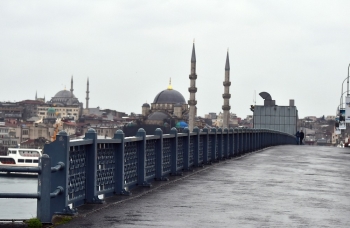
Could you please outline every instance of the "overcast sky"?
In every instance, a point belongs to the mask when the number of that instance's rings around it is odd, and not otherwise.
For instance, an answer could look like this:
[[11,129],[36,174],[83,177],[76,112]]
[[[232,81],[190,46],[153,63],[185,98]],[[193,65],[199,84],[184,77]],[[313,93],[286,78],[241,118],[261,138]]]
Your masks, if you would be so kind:
[[[244,0],[210,1],[150,1],[131,0],[123,1],[25,1],[5,0],[0,2],[0,72],[1,78],[0,101],[20,101],[26,99],[34,99],[36,90],[39,96],[49,99],[65,87],[69,90],[71,76],[74,76],[74,94],[85,105],[86,79],[90,78],[90,107],[108,108],[128,113],[132,112],[141,113],[141,107],[144,102],[152,103],[156,94],[167,88],[170,77],[174,89],[182,93],[187,101],[189,97],[189,80],[192,43],[195,38],[197,62],[197,91],[196,95],[198,114],[202,116],[209,112],[220,112],[223,102],[223,86],[226,52],[229,47],[231,74],[230,101],[231,111],[242,117],[253,113],[249,110],[256,90],[256,105],[263,105],[263,100],[258,94],[264,91],[268,92],[278,105],[289,105],[289,99],[294,99],[299,112],[299,117],[314,115],[334,115],[339,103],[342,82],[348,75],[348,66],[350,62],[350,0],[282,1],[248,1]],[[348,88],[344,82],[344,91]]]

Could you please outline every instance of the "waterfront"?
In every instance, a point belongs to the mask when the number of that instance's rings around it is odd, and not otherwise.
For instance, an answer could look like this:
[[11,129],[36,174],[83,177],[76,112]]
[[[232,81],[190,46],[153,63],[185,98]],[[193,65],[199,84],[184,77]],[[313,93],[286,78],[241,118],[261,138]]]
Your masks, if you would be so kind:
[[[4,199],[0,198],[0,219],[27,219],[31,218],[36,217],[36,199]],[[17,177],[0,175],[0,192],[5,193],[33,193],[37,192],[37,177]]]

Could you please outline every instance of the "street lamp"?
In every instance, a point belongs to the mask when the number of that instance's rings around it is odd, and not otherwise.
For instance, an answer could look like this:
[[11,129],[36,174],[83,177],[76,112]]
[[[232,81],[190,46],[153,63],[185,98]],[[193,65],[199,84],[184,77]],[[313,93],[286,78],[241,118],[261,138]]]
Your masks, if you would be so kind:
[[[340,102],[341,104],[341,100],[342,98],[344,93],[343,92],[343,85],[346,79],[347,80],[348,79],[349,80],[347,76],[343,81],[342,83],[342,87],[341,92],[342,90],[341,95]],[[347,92],[348,92],[348,91],[347,90]]]

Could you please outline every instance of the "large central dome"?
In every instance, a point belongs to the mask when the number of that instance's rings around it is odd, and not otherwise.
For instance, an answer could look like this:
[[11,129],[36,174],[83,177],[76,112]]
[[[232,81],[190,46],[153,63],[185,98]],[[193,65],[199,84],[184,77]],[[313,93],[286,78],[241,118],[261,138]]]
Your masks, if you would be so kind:
[[53,97],[58,98],[75,98],[75,97],[70,91],[66,90],[61,90],[63,91],[59,91],[58,93],[55,93],[57,94]]
[[182,94],[179,92],[175,90],[171,89],[167,88],[169,89],[164,90],[157,94],[157,95],[155,98],[153,103],[158,104],[175,104],[179,103],[182,104],[186,104],[186,102]]

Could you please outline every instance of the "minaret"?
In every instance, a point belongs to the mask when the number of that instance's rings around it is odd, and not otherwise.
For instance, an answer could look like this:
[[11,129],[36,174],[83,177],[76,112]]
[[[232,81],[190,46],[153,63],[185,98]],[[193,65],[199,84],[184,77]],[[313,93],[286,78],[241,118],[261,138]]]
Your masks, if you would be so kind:
[[86,99],[86,109],[90,108],[89,107],[89,77],[87,80],[87,84]]
[[71,87],[70,91],[72,96],[73,96],[73,90],[74,92],[73,85],[73,76],[72,74],[71,81]]
[[195,83],[197,78],[196,71],[196,63],[195,46],[193,42],[193,46],[191,60],[191,73],[189,76],[190,82],[190,86],[188,90],[190,93],[190,100],[188,101],[189,109],[189,128],[190,132],[192,132],[194,127],[194,122],[196,110],[195,111],[197,102],[195,99],[195,93],[197,92],[196,83]]
[[37,99],[37,92],[36,90],[35,99],[36,101]]
[[222,107],[223,113],[223,128],[228,128],[229,124],[229,111],[231,107],[230,108],[229,101],[231,95],[229,92],[229,88],[231,84],[230,79],[230,69],[229,58],[229,54],[227,50],[227,55],[225,67],[225,81],[223,82],[224,88],[224,93],[223,95],[224,103]]

